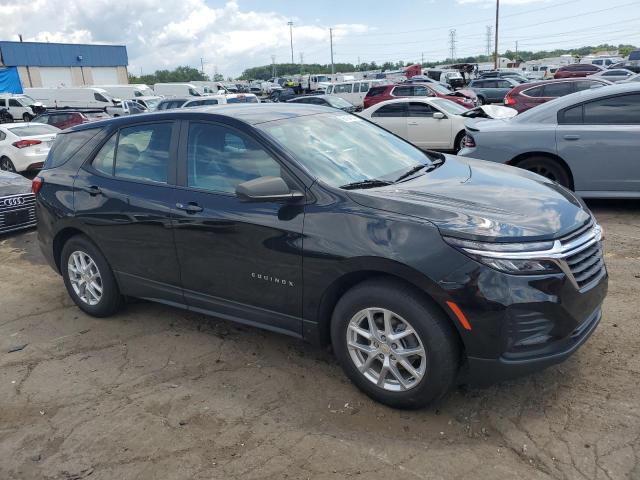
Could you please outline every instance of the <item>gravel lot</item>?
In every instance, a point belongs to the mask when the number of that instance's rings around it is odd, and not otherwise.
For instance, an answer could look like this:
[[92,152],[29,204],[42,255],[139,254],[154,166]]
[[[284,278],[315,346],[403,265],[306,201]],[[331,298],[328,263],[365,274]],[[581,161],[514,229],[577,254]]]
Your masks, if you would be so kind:
[[[0,479],[205,479],[302,478],[513,479],[640,479],[640,202],[600,202],[590,203],[605,229],[610,285],[603,321],[591,339],[568,362],[530,377],[481,390],[458,389],[431,410],[395,411],[370,401],[346,380],[331,354],[294,339],[146,302],[131,304],[117,317],[102,320],[88,317],[72,304],[59,277],[43,262],[34,231],[0,239]],[[26,344],[24,350],[8,353],[12,348]]]

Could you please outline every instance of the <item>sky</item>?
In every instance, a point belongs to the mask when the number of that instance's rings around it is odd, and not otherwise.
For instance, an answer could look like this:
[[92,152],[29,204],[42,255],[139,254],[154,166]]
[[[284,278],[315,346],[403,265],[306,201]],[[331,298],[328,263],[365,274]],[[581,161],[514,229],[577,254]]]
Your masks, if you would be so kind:
[[[334,29],[334,62],[367,62],[441,60],[449,57],[451,30],[455,29],[456,57],[462,57],[487,53],[487,27],[495,24],[495,0],[405,0],[398,2],[375,0],[322,0],[318,1],[252,0],[213,1],[209,0],[0,0],[0,40],[17,40],[20,33],[26,41],[123,44],[127,46],[130,72],[135,75],[186,65],[201,68],[209,75],[218,72],[226,76],[238,76],[245,68],[269,64],[274,56],[277,63],[291,62],[289,21],[293,22],[293,54],[295,62],[330,63],[329,27]],[[628,43],[640,45],[640,0],[500,0],[500,50],[515,49],[517,40],[519,50],[544,50],[604,43]]]

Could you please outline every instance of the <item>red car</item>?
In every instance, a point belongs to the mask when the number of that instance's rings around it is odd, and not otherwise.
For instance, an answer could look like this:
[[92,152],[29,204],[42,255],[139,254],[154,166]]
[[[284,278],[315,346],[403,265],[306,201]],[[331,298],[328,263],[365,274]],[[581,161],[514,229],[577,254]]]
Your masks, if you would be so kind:
[[580,79],[571,79],[551,80],[527,83],[516,86],[507,93],[504,99],[504,105],[513,108],[519,112],[523,112],[537,105],[547,102],[552,99],[560,97],[579,91],[612,84],[611,82],[600,78],[582,78]]
[[404,83],[406,84],[385,85],[372,87],[365,96],[363,103],[365,109],[380,102],[396,98],[400,98],[418,96],[436,97],[445,98],[467,108],[474,108],[477,104],[477,97],[473,91],[466,89],[458,90],[454,92],[443,86],[435,83]]
[[575,78],[581,77],[585,77],[592,74],[597,73],[605,69],[601,67],[596,65],[590,64],[571,64],[558,68],[554,75],[554,79]]
[[56,127],[60,129],[65,129],[77,125],[94,121],[111,118],[111,116],[101,110],[89,111],[75,111],[69,110],[61,111],[48,111],[39,115],[32,120],[32,122],[48,124]]

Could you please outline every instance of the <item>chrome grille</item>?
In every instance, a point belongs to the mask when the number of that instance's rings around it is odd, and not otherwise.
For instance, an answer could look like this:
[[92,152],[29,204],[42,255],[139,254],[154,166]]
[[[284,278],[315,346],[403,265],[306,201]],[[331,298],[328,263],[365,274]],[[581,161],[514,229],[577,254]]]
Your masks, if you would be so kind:
[[[0,233],[4,233],[19,229],[31,227],[36,225],[35,204],[35,196],[31,193],[26,194],[22,194],[0,197]],[[16,217],[20,219],[16,222]]]
[[579,290],[584,290],[601,278],[605,273],[605,268],[601,238],[601,228],[592,222],[564,237],[560,241],[563,253],[560,264],[563,269]]

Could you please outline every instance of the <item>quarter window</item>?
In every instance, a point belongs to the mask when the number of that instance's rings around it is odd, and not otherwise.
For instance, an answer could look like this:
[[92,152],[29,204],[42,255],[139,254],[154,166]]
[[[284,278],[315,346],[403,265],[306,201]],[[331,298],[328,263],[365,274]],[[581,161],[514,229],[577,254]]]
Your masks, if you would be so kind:
[[265,176],[281,176],[281,169],[279,163],[275,160],[254,141],[224,126],[200,123],[192,123],[189,128],[187,151],[188,186],[201,189],[225,193],[235,193],[236,186],[246,181]]
[[167,174],[169,159],[169,151],[172,127],[171,123],[141,125],[120,129],[118,144],[116,149],[114,174],[118,177],[163,183],[167,183]]

